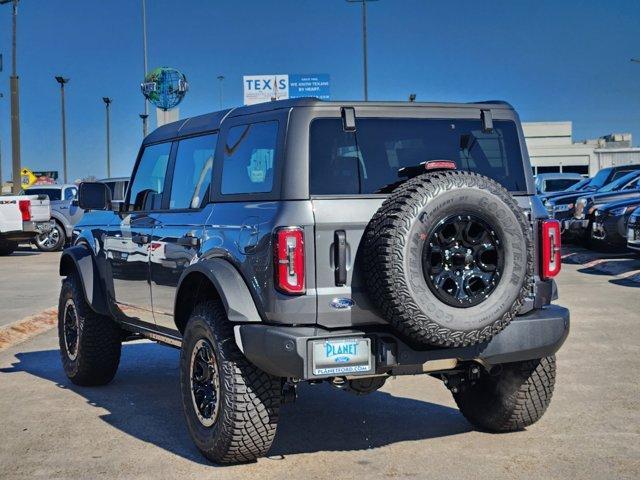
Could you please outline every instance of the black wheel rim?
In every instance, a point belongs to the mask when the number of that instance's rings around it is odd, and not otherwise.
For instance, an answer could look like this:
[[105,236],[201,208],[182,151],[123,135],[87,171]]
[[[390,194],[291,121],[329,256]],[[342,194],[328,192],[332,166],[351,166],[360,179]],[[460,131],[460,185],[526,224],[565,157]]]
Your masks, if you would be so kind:
[[76,309],[72,299],[68,299],[65,305],[63,320],[63,330],[65,346],[67,354],[70,360],[74,360],[77,358],[78,348],[79,326],[78,317]]
[[192,350],[190,367],[191,395],[196,414],[200,422],[206,427],[212,426],[217,418],[220,393],[219,372],[213,348],[210,342],[206,339],[200,339],[196,344]]
[[502,275],[504,256],[501,239],[493,227],[485,219],[473,214],[462,214],[448,217],[439,222],[425,239],[422,258],[422,263],[425,280],[431,291],[444,303],[453,307],[466,308],[480,304],[495,290]]

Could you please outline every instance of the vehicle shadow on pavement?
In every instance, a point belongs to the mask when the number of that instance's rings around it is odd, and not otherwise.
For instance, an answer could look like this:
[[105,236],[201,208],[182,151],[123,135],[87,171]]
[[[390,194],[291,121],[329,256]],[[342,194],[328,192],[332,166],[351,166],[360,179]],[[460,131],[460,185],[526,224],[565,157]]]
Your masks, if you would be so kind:
[[[282,406],[277,436],[269,455],[286,455],[324,451],[348,451],[369,449],[400,442],[447,436],[470,431],[471,427],[456,409],[423,401],[395,396],[386,392],[378,392],[360,398],[325,385],[310,386],[302,385],[297,402]],[[178,351],[150,343],[136,343],[123,346],[120,368],[112,383],[103,387],[80,387],[72,384],[62,372],[58,350],[17,353],[17,361],[11,367],[0,369],[1,374],[24,372],[55,383],[57,387],[70,390],[85,398],[90,405],[109,411],[100,418],[110,425],[134,437],[201,464],[209,464],[196,449],[189,436],[183,416],[179,390]]]

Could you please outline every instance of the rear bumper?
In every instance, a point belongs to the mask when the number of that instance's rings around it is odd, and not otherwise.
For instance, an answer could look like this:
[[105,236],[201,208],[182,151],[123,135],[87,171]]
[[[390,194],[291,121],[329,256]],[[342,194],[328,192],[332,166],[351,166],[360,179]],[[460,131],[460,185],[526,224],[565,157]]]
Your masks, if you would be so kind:
[[454,359],[461,361],[476,360],[488,365],[493,365],[533,359],[551,355],[558,351],[569,333],[570,316],[567,308],[551,305],[515,318],[510,325],[488,342],[468,347],[454,348],[435,348],[427,350],[416,350],[391,333],[383,330],[350,329],[330,330],[314,327],[294,327],[253,324],[236,325],[234,329],[237,343],[249,361],[264,371],[276,376],[303,379],[327,378],[313,374],[311,342],[325,339],[371,337],[373,372],[366,372],[361,375],[382,374],[386,373],[396,375],[424,373],[423,365],[431,360]]

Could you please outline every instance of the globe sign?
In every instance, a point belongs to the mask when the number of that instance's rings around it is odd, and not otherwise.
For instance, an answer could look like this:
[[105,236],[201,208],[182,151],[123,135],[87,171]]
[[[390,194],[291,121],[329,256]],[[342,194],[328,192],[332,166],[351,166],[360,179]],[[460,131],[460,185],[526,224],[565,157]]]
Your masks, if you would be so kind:
[[146,99],[159,108],[165,111],[176,107],[183,99],[188,89],[188,84],[185,75],[173,68],[165,67],[159,67],[147,74],[141,86],[142,92]]

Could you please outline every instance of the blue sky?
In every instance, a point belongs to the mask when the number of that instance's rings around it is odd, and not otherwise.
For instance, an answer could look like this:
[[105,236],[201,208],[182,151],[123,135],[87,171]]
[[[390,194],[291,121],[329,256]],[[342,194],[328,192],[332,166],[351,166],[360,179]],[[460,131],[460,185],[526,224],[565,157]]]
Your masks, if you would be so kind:
[[[640,143],[640,65],[629,62],[630,57],[640,57],[640,2],[634,0],[582,1],[492,1],[380,0],[369,4],[369,95],[371,100],[406,99],[409,93],[416,92],[419,100],[462,101],[499,98],[510,101],[518,110],[523,120],[573,120],[575,139],[591,138],[614,131],[631,131],[636,145]],[[141,138],[140,114],[144,105],[138,85],[143,77],[140,0],[21,0],[19,9],[18,70],[21,80],[22,164],[33,169],[62,169],[59,87],[53,77],[60,74],[72,78],[67,87],[68,159],[71,179],[90,174],[106,176],[105,115],[102,96],[112,96],[112,175],[129,175]],[[182,118],[219,109],[217,74],[225,75],[225,106],[242,104],[242,75],[266,73],[330,73],[333,99],[362,99],[362,69],[360,7],[341,0],[241,0],[147,0],[149,55],[149,67],[173,66],[187,74],[191,89],[181,107]],[[4,53],[4,70],[0,75],[0,135],[5,180],[10,171],[9,85],[11,25],[10,6],[0,6],[0,52]]]

